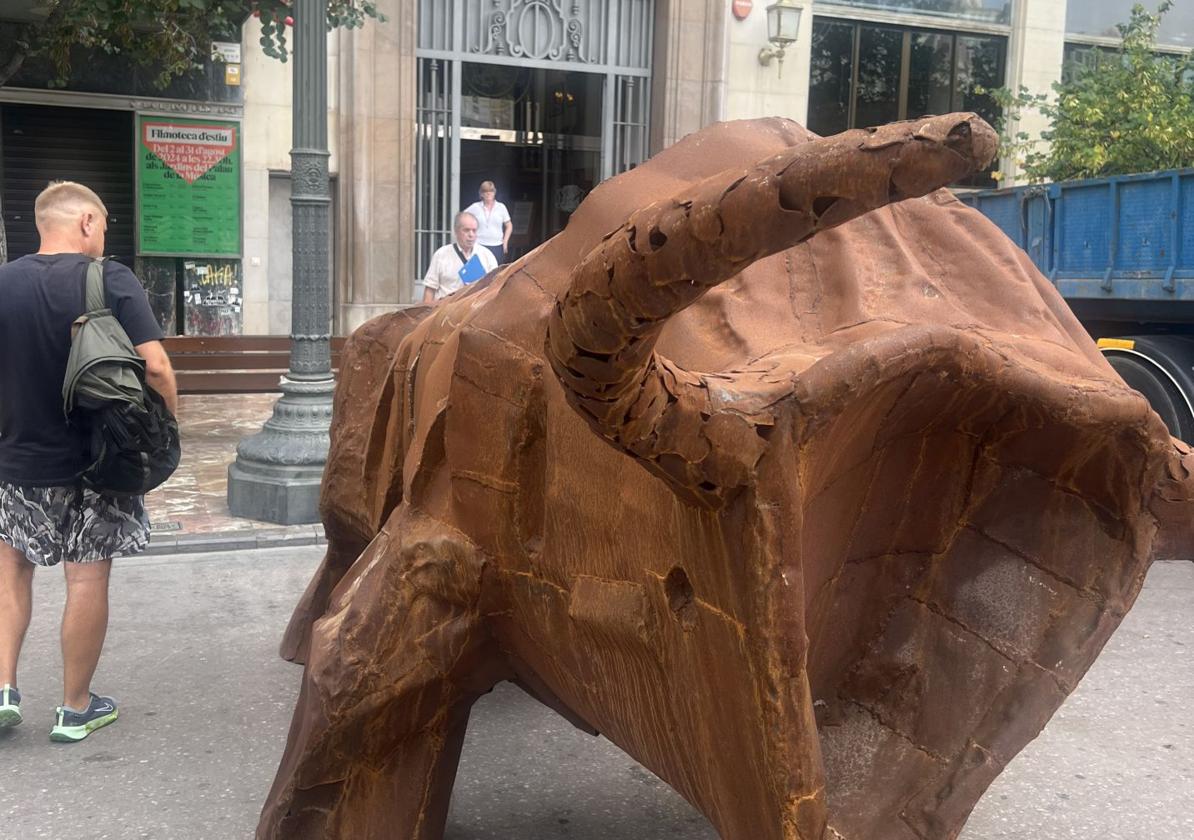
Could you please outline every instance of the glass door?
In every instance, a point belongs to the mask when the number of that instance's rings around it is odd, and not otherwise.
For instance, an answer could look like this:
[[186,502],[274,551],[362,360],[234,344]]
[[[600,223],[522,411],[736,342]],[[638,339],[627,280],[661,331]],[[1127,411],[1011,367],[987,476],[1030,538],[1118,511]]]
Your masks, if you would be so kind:
[[483,181],[493,181],[497,188],[497,199],[506,205],[513,219],[510,260],[528,252],[564,228],[580,201],[601,181],[604,75],[583,72],[467,62],[462,66],[459,210],[478,200],[478,188]]

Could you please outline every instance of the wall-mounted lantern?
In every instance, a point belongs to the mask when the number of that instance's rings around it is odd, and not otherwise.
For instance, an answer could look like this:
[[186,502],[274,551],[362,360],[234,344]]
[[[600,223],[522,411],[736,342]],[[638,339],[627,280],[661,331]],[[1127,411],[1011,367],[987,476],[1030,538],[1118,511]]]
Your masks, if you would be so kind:
[[761,49],[758,58],[761,65],[769,66],[772,59],[777,60],[779,75],[782,79],[782,65],[785,55],[785,49],[797,40],[803,8],[796,4],[796,0],[777,0],[766,8],[769,46]]

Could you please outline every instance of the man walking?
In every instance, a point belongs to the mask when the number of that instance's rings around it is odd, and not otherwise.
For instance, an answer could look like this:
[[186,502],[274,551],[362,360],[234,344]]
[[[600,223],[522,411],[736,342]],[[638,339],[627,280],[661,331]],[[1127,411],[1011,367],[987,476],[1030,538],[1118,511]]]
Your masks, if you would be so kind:
[[[87,464],[87,441],[82,430],[68,425],[63,414],[62,386],[71,342],[71,325],[85,308],[85,279],[88,262],[103,255],[108,211],[93,190],[72,182],[55,182],[35,200],[35,220],[41,240],[40,252],[0,266],[0,728],[21,723],[21,697],[17,687],[17,662],[31,616],[33,567],[63,564],[67,590],[61,630],[64,694],[49,737],[57,741],[77,741],[117,719],[117,702],[91,692],[91,682],[102,648],[108,623],[108,584],[112,558],[142,551],[148,543],[149,523],[141,497],[113,497],[84,488],[78,477]],[[177,413],[177,392],[172,368],[161,343],[162,333],[150,308],[145,291],[130,270],[116,263],[105,263],[106,302],[145,361],[147,383],[162,395],[171,413]]]
[[429,268],[423,282],[424,288],[423,304],[440,300],[462,289],[465,284],[460,275],[461,270],[475,255],[485,274],[498,267],[497,260],[488,249],[476,247],[478,226],[478,220],[466,210],[455,215],[453,229],[455,241],[438,249],[432,256]]

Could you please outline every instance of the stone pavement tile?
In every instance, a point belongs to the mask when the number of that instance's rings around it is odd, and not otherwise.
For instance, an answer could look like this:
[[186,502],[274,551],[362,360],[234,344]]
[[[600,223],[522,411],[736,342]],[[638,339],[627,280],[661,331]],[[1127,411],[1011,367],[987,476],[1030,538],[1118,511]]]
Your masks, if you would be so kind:
[[257,548],[312,546],[319,544],[323,526],[307,525],[294,528],[259,530],[255,534]]
[[[231,533],[219,534],[202,534],[187,536],[176,541],[174,553],[220,552],[253,550],[258,547],[256,534],[251,531],[246,531],[240,534]],[[165,554],[165,551],[152,552],[153,546],[149,549],[152,553]]]
[[154,534],[144,556],[162,556],[174,554],[189,554],[211,552],[244,551],[282,547],[293,548],[326,545],[322,524],[259,529],[231,530],[218,533],[196,533],[177,536]]
[[[255,542],[204,542],[206,537],[248,534],[268,530],[270,535],[263,544],[306,544],[312,533],[310,525],[282,526],[233,516],[226,505],[227,467],[235,458],[237,444],[244,438],[258,431],[270,416],[279,394],[230,395],[187,395],[180,398],[180,434],[182,441],[182,462],[169,481],[145,498],[152,525],[151,552],[160,554],[182,551],[225,550],[257,547]],[[323,538],[321,529],[314,537],[316,542]]]

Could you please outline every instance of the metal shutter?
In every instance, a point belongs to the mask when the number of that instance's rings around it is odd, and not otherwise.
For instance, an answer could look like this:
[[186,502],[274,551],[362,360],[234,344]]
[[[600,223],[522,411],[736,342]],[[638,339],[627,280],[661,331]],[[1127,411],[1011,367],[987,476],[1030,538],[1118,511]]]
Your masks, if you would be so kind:
[[134,140],[133,113],[124,111],[6,104],[0,107],[0,187],[10,260],[37,251],[38,245],[33,209],[36,196],[52,180],[72,180],[86,185],[97,192],[110,212],[105,252],[132,266],[134,253]]

